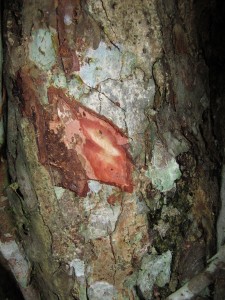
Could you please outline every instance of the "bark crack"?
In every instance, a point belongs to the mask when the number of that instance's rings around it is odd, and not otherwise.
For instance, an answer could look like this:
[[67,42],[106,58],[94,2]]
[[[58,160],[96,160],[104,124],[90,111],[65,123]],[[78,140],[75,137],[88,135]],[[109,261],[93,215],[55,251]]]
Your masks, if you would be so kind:
[[[101,90],[101,83],[103,83],[109,80],[114,81],[118,81],[118,80],[110,78],[106,78],[106,79],[100,82],[99,84],[100,88],[96,87],[92,87],[88,85],[88,84],[84,82],[84,85],[88,87],[90,89],[89,93],[85,94],[84,94],[79,98],[81,99],[84,95],[87,96],[85,95],[89,95],[91,94],[91,90],[93,90],[104,96],[113,104],[118,108],[125,112],[126,112],[126,109],[121,107],[113,100],[107,95],[103,92]],[[101,108],[100,106],[100,110],[101,112]],[[101,101],[100,97],[99,100]]]
[[99,89],[98,92],[103,95],[113,104],[118,108],[122,110],[123,112],[127,112],[126,111],[125,109],[121,107],[108,96],[103,92],[102,93]]
[[98,96],[100,105],[99,110],[99,114],[101,114],[102,108],[102,101],[101,94],[102,93],[98,92]]
[[102,7],[105,13],[107,19],[110,23],[111,26],[111,20],[109,19],[107,11],[104,4],[103,0],[101,0]]
[[105,31],[103,28],[104,33],[108,39],[111,44],[120,52],[121,52],[121,51],[118,45],[116,45]]
[[[104,12],[105,12],[106,18],[108,21],[110,25],[110,27],[112,31],[116,38],[117,40],[117,36],[113,28],[112,23],[109,17],[105,6],[103,0],[101,0],[101,4]],[[103,27],[103,29],[104,33],[109,40],[111,44],[121,52],[120,48],[116,45],[105,31]]]
[[113,246],[112,235],[111,233],[109,236],[109,238],[111,250],[114,260],[114,266],[113,281],[114,286],[116,283],[116,277],[117,269],[116,264],[117,266],[117,261],[114,248]]
[[[124,110],[123,112],[124,118],[125,130],[128,136],[128,134],[129,134],[127,122],[126,118],[127,116],[126,115],[126,111]],[[129,138],[130,138],[130,137],[129,136]]]

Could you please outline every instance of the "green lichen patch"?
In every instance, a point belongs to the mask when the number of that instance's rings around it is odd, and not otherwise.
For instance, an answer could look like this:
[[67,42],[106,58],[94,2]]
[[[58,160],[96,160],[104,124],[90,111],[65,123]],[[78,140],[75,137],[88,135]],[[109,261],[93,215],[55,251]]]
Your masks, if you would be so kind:
[[97,281],[90,285],[90,286],[87,291],[88,297],[90,299],[96,300],[100,300],[105,299],[105,300],[118,299],[117,291],[115,287],[107,282],[103,281]]
[[53,74],[51,78],[52,85],[54,85],[56,87],[61,88],[65,88],[67,87],[67,83],[66,76],[65,77],[64,73],[60,72],[61,73]]
[[69,94],[77,99],[79,99],[84,95],[89,93],[90,92],[90,88],[85,84],[79,76],[73,76],[71,80],[68,83],[68,88]]
[[140,270],[134,273],[128,278],[124,284],[127,288],[140,291],[142,296],[146,299],[152,299],[152,297],[154,286],[160,287],[164,287],[168,283],[169,283],[171,271],[172,254],[169,249],[160,255],[156,254],[146,254],[142,259],[141,263]]
[[176,162],[175,158],[170,155],[161,144],[157,143],[156,143],[153,150],[153,155],[151,163],[146,172],[146,176],[150,178],[154,187],[162,192],[166,192],[170,190],[175,187],[175,181],[181,177],[181,174],[178,163]]

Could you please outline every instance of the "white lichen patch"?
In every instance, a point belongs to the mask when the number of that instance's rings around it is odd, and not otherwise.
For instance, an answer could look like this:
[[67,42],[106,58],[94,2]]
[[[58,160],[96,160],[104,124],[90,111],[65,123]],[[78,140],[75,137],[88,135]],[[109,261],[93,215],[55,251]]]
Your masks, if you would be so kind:
[[168,252],[165,252],[161,255],[157,255],[153,254],[149,255],[145,255],[142,260],[141,267],[141,268],[138,274],[137,280],[137,284],[139,287],[145,299],[151,299],[152,297],[153,286],[156,284],[157,286],[162,287],[166,285],[169,282],[171,270],[170,269],[172,258],[172,254],[170,250],[166,251]]
[[82,300],[87,300],[86,295],[86,288],[85,269],[85,263],[84,261],[77,258],[75,259],[73,259],[69,264],[69,274],[70,276],[75,275],[78,286],[79,294],[79,299]]
[[118,296],[116,288],[112,285],[107,282],[103,281],[98,281],[92,284],[91,284],[87,291],[88,295],[88,298],[92,300],[114,300],[118,299]]
[[85,265],[84,261],[83,261],[79,259],[75,259],[71,261],[69,265],[70,267],[70,275],[72,275],[73,271],[74,270],[76,277],[84,277],[85,275]]
[[181,175],[180,169],[178,164],[175,159],[172,155],[168,153],[161,143],[157,142],[154,146],[152,159],[151,163],[146,172],[146,176],[150,178],[154,187],[162,192],[165,192],[170,190],[175,187],[175,180],[179,179]]
[[29,270],[29,266],[27,261],[24,256],[24,255],[20,249],[15,241],[13,241],[2,243],[0,240],[0,251],[5,260],[7,260],[9,266],[18,283],[24,288],[27,287],[29,278],[30,271]]
[[112,206],[105,200],[102,199],[107,199],[113,192],[113,187],[104,184],[100,184],[96,181],[89,180],[88,184],[92,191],[88,195],[82,202],[83,206],[84,213],[88,218],[88,222],[86,226],[82,226],[80,230],[82,235],[88,240],[94,239],[106,236],[115,230],[116,223],[121,212],[121,205],[116,205]]
[[66,190],[63,188],[58,186],[54,186],[54,189],[57,200],[60,200],[61,199],[63,195]]
[[97,193],[101,190],[102,186],[98,181],[90,180],[88,182],[88,186],[91,192],[96,193]]
[[116,223],[121,211],[119,206],[116,206],[110,207],[110,205],[105,204],[100,207],[92,211],[89,217],[88,227],[87,228],[86,237],[88,240],[91,239],[95,239],[101,237],[107,236],[109,234],[114,231]]
[[120,71],[122,66],[122,55],[120,51],[115,47],[108,47],[105,43],[101,41],[98,48],[96,50],[89,48],[85,54],[84,63],[80,70],[79,74],[84,83],[93,88],[98,84],[103,81],[109,78],[114,79],[119,79],[120,75]]
[[70,26],[73,22],[71,15],[65,14],[64,17],[64,24],[68,26]]
[[39,29],[32,32],[32,40],[30,44],[29,45],[29,59],[35,63],[39,68],[47,71],[48,70],[56,63],[56,56],[53,43],[52,40],[52,35],[50,31],[45,29]]

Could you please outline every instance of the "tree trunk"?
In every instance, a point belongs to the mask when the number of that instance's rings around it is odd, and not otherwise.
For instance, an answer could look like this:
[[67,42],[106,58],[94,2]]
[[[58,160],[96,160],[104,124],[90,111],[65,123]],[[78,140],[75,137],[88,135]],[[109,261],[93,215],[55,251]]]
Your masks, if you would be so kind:
[[[4,81],[7,92],[7,144],[6,150],[10,182],[1,186],[6,208],[9,204],[13,211],[14,224],[10,213],[4,212],[3,217],[5,221],[0,243],[2,258],[14,275],[25,299],[91,299],[164,299],[195,275],[204,269],[207,261],[216,251],[216,218],[218,214],[219,192],[219,176],[223,144],[216,143],[211,120],[213,108],[209,73],[212,55],[208,45],[210,37],[207,33],[216,3],[208,1],[161,1],[60,0],[48,0],[26,1],[5,1],[4,14]],[[212,295],[213,286],[204,290],[199,299]],[[224,238],[222,230],[220,245]]]

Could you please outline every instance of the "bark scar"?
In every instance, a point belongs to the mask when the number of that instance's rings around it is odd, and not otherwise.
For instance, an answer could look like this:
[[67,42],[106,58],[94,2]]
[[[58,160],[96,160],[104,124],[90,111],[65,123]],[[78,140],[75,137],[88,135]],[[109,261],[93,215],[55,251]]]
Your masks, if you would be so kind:
[[24,103],[21,107],[23,115],[29,118],[35,128],[39,153],[39,161],[49,169],[53,175],[54,184],[67,188],[75,192],[80,196],[86,196],[88,191],[88,180],[94,180],[119,187],[122,191],[133,192],[132,174],[133,166],[128,150],[129,146],[128,142],[128,138],[118,127],[105,117],[84,106],[74,99],[65,94],[65,90],[51,86],[47,90],[49,104],[42,106],[39,101],[39,96],[36,91],[36,87],[37,83],[30,79],[26,72],[21,71],[19,75],[20,84]]

